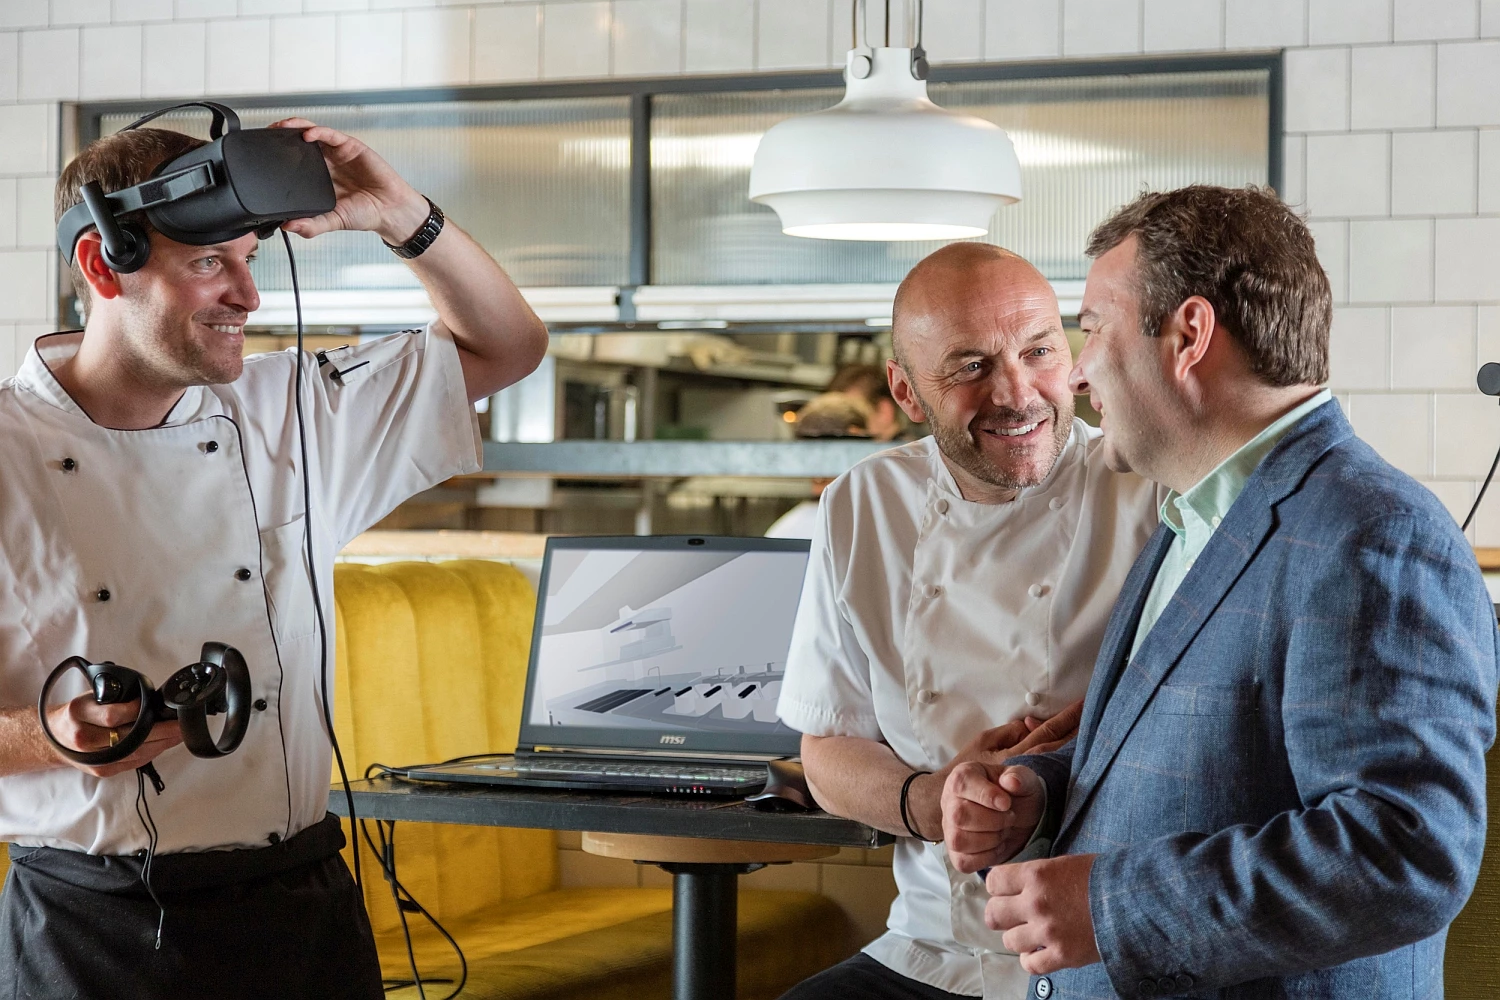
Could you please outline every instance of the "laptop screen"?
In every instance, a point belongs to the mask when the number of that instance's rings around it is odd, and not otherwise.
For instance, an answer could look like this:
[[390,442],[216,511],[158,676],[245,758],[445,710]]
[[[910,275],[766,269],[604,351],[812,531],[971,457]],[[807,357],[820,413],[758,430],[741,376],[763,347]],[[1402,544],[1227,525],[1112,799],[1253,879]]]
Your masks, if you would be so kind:
[[549,538],[541,580],[522,728],[522,745],[607,747],[770,754],[796,754],[801,737],[778,720],[776,708],[808,557],[805,539],[686,537]]

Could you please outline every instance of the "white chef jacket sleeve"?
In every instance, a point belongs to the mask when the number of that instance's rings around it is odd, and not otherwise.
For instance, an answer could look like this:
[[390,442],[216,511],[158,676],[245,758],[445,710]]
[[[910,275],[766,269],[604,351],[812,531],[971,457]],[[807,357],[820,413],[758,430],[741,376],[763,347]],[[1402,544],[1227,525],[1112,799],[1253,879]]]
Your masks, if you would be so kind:
[[307,380],[312,402],[308,412],[309,433],[315,435],[325,505],[341,547],[413,495],[458,475],[482,469],[482,441],[473,407],[468,400],[456,343],[443,326],[434,323],[421,330],[408,331],[316,354],[317,371]]
[[[848,540],[837,536],[850,534],[852,522],[844,509],[847,496],[837,483],[823,496],[811,544],[809,564],[803,587],[778,706],[779,719],[802,734],[814,736],[849,736],[881,741],[882,735],[875,712],[868,660],[838,598],[847,564]],[[845,558],[836,560],[834,546],[839,546]]]

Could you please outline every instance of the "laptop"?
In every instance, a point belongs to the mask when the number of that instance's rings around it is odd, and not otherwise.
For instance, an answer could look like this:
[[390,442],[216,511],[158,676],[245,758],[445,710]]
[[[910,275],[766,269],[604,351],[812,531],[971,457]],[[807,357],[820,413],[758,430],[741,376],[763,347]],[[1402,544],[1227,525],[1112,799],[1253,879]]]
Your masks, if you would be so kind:
[[540,581],[517,752],[399,770],[406,778],[504,786],[728,797],[754,794],[767,784],[769,761],[796,757],[801,736],[779,720],[776,710],[808,557],[808,540],[711,536],[554,537],[547,541]]

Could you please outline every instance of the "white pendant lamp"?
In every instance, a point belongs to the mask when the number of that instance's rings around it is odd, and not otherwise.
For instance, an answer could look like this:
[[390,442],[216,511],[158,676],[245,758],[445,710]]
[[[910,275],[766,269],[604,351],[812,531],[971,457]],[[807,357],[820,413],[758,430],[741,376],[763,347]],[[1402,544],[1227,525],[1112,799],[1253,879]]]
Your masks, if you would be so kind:
[[787,235],[827,239],[885,241],[956,239],[984,235],[997,208],[1021,200],[1020,166],[1008,135],[991,122],[938,107],[927,97],[927,61],[921,38],[919,0],[916,44],[911,48],[859,45],[859,6],[856,2],[855,46],[845,60],[846,96],[831,109],[783,121],[766,132],[757,148],[750,178],[749,199],[775,209]]

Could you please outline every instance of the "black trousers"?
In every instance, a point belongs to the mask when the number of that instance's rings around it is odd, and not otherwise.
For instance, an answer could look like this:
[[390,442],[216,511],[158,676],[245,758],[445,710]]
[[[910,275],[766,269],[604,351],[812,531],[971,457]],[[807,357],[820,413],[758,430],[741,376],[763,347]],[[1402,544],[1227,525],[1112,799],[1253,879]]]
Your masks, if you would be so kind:
[[781,1000],[968,1000],[961,995],[950,993],[900,975],[864,953],[861,953],[804,981],[783,995]]
[[155,947],[160,912],[140,880],[141,858],[96,856],[53,849],[11,848],[12,865],[0,901],[0,1000],[69,1000],[108,997],[245,1000],[276,997],[375,1000],[384,996],[378,959],[365,909],[339,853],[345,839],[335,817],[329,817],[280,844],[260,849],[157,856],[150,881],[165,910],[160,949]]

